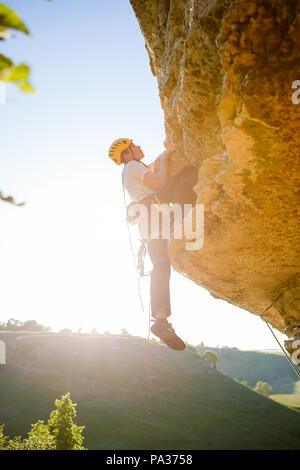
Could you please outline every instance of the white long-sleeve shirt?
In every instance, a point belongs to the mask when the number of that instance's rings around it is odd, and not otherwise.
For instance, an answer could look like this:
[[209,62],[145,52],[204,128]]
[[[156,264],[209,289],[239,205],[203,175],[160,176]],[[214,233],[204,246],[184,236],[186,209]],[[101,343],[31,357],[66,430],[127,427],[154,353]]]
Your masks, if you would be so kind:
[[147,195],[155,193],[155,191],[143,184],[143,179],[146,172],[151,170],[145,166],[141,163],[135,160],[132,160],[126,164],[123,170],[123,180],[126,191],[127,190],[132,201],[139,201],[143,199]]

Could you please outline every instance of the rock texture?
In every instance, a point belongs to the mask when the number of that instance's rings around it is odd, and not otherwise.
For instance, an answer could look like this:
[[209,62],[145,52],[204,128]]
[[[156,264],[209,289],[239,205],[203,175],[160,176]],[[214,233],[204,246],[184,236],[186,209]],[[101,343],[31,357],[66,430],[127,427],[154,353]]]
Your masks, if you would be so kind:
[[273,326],[291,337],[294,329],[300,326],[300,290],[299,257],[300,234],[298,225],[300,176],[299,157],[299,118],[300,106],[292,103],[292,82],[300,79],[300,1],[293,0],[130,0],[146,42],[152,72],[157,77],[160,99],[165,115],[166,138],[176,143],[177,153],[173,160],[173,173],[188,163],[199,167],[199,182],[195,188],[198,194],[197,203],[204,203],[205,217],[204,247],[198,251],[186,251],[184,241],[174,240],[170,246],[170,255],[175,269],[186,274],[189,278],[262,313]]

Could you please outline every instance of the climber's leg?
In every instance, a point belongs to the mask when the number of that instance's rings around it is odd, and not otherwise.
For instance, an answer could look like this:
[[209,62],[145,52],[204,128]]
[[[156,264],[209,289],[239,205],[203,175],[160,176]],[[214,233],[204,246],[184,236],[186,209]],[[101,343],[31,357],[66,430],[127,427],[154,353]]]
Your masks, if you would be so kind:
[[167,252],[167,240],[161,239],[154,239],[148,242],[148,250],[150,258],[153,264],[153,270],[151,276],[151,304],[152,316],[155,321],[151,328],[151,332],[171,348],[175,350],[181,351],[185,349],[185,343],[177,335],[171,325],[167,320],[171,313],[170,302],[169,279],[170,281],[170,264]]
[[167,240],[163,239],[154,239],[149,241],[147,245],[150,258],[153,265],[153,269],[151,275],[151,283],[150,287],[151,305],[152,316],[154,319],[159,318],[166,318],[171,315],[170,298],[170,291],[169,284],[171,271],[169,258],[167,252]]

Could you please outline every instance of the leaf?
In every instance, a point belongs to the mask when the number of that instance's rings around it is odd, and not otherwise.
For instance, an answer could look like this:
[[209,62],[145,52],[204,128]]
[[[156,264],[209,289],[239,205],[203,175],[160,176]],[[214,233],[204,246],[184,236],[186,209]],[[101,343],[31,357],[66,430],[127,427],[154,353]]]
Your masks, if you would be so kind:
[[27,93],[34,93],[35,91],[34,89],[27,80],[21,83],[17,83],[18,88],[24,92]]
[[0,72],[4,69],[13,65],[13,62],[7,57],[1,54],[0,55]]
[[28,80],[29,79],[30,69],[26,64],[23,63],[12,67],[11,72],[9,76],[9,81],[14,82],[15,82],[18,87],[18,88],[27,93],[33,93],[34,91],[33,87],[30,84]]
[[0,200],[2,200],[6,202],[10,203],[16,206],[21,206],[25,205],[25,202],[17,203],[15,201],[13,197],[11,196],[4,197],[1,191],[0,192]]
[[1,54],[0,55],[0,80],[7,82],[14,82],[18,87],[18,88],[27,93],[33,93],[34,89],[31,85],[28,80],[30,72],[30,68],[24,63],[15,66],[11,59]]
[[13,67],[11,71],[10,78],[9,80],[11,81],[22,80],[27,80],[29,77],[30,70],[28,66],[25,64],[23,63]]
[[9,28],[21,31],[28,35],[30,34],[28,30],[22,21],[19,17],[12,9],[7,6],[3,4],[0,4],[0,27],[3,28]]

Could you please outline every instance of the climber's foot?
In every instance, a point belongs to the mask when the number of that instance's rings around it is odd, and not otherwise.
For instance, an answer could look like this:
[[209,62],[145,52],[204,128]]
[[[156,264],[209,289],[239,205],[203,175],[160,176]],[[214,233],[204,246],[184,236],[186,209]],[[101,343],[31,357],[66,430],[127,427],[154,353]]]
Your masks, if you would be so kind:
[[158,319],[151,328],[151,332],[156,336],[161,339],[164,343],[172,349],[180,351],[185,349],[185,344],[176,334],[170,323],[165,319]]

